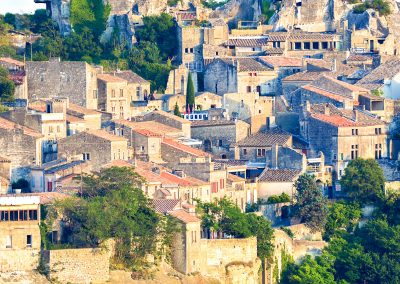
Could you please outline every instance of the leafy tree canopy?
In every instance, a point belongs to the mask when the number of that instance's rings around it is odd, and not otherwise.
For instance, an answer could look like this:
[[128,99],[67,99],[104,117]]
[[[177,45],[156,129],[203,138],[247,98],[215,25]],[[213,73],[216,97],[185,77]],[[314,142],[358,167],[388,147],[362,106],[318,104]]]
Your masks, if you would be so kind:
[[377,201],[383,198],[384,192],[384,187],[385,179],[382,170],[376,161],[372,159],[357,159],[351,161],[348,165],[345,170],[345,175],[342,177],[340,182],[342,186],[344,191],[350,199],[354,200],[358,202],[367,203]]
[[295,183],[295,198],[296,202],[293,208],[293,216],[300,218],[302,223],[303,223],[313,231],[319,231],[323,229],[326,223],[328,213],[327,200],[323,195],[322,191],[317,185],[314,176],[303,174],[298,179]]

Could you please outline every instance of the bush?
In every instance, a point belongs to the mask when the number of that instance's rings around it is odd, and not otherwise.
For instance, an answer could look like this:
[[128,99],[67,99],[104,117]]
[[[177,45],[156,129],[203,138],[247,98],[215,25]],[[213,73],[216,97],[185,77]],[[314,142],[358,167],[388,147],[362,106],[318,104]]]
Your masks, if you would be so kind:
[[290,202],[290,196],[288,194],[284,193],[282,193],[282,194],[278,196],[279,195],[273,195],[269,197],[267,202],[268,204],[272,204],[281,203]]
[[370,0],[358,5],[353,8],[353,12],[359,14],[364,12],[368,9],[373,9],[378,12],[379,12],[380,16],[386,16],[390,14],[391,14],[391,10],[390,5],[387,1],[383,0]]

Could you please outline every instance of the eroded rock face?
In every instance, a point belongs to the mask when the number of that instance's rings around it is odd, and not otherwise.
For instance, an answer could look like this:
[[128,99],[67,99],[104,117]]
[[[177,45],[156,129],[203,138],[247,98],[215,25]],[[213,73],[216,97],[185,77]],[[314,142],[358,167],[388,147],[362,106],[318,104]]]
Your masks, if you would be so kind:
[[235,22],[239,20],[250,21],[258,21],[259,17],[261,14],[261,0],[231,0],[226,4],[213,12],[210,17],[214,18],[218,18],[218,17]]
[[338,24],[340,20],[344,16],[348,9],[342,0],[301,0],[301,2],[296,2],[296,0],[283,0],[282,2],[281,9],[274,19],[274,29],[277,30],[289,29],[293,27],[298,27],[305,31],[316,32],[333,31]]

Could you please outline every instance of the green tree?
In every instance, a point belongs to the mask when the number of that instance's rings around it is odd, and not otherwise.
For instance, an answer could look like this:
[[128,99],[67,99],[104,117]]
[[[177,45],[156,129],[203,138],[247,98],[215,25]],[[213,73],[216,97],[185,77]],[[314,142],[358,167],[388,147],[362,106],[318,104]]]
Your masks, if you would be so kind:
[[180,117],[181,117],[181,113],[178,105],[176,101],[176,103],[174,107],[174,115]]
[[326,223],[328,213],[327,200],[323,195],[321,191],[316,184],[314,176],[303,174],[298,179],[295,183],[296,192],[295,193],[295,198],[296,202],[293,208],[293,216],[300,218],[303,223],[313,231],[318,231],[323,229]]
[[178,40],[177,38],[176,27],[173,17],[163,12],[160,16],[147,16],[143,18],[143,26],[136,31],[136,36],[139,42],[147,41],[148,42],[155,43],[159,48],[161,57],[164,62],[169,58],[172,58],[176,55]]
[[342,186],[344,191],[350,199],[360,202],[364,203],[373,202],[382,199],[384,195],[384,187],[385,179],[382,170],[379,165],[375,160],[371,159],[357,159],[351,161],[345,169],[345,173],[340,182]]
[[[0,74],[0,102],[9,102],[14,100],[15,85],[13,81],[7,78],[9,77],[5,76],[1,76]],[[0,68],[0,73],[6,74],[9,72],[4,72],[5,69],[3,67],[1,70]]]
[[281,283],[300,284],[312,284],[316,283],[323,284],[336,284],[334,277],[333,271],[332,262],[329,255],[323,255],[314,259],[310,256],[306,256],[304,260],[298,265],[293,263],[289,264],[286,270],[283,274],[282,278]]
[[329,205],[329,212],[327,217],[327,221],[325,226],[324,239],[329,240],[335,235],[344,231],[353,232],[357,225],[362,213],[361,209],[358,203],[335,202]]
[[192,78],[191,73],[189,72],[187,84],[186,104],[187,108],[192,112],[194,110],[195,100],[195,95],[194,86]]

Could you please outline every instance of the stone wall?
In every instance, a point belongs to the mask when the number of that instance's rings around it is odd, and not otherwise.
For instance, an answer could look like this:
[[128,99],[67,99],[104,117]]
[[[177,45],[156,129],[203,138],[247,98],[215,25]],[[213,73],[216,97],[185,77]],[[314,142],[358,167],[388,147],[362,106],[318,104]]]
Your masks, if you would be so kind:
[[41,138],[36,138],[29,135],[24,134],[22,129],[14,129],[10,130],[0,129],[0,143],[1,155],[11,160],[11,177],[12,181],[16,181],[20,178],[28,178],[30,171],[30,166],[35,165],[39,165],[41,162]]
[[217,59],[208,65],[204,73],[204,91],[215,93],[222,96],[227,93],[237,93],[238,89],[237,67],[227,63],[219,59]]
[[39,259],[40,249],[31,249],[17,250],[9,249],[11,250],[0,249],[0,272],[4,272],[27,271],[31,271],[37,268],[39,263]]
[[95,281],[109,281],[109,261],[110,255],[108,250],[85,248],[83,249],[68,249],[44,251],[43,255],[45,262],[49,269],[49,278],[62,283],[91,283]]

